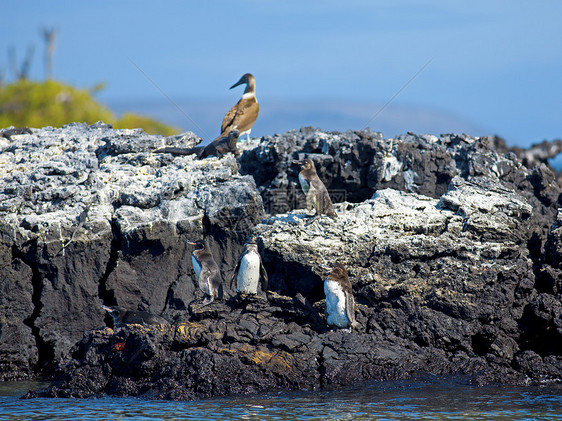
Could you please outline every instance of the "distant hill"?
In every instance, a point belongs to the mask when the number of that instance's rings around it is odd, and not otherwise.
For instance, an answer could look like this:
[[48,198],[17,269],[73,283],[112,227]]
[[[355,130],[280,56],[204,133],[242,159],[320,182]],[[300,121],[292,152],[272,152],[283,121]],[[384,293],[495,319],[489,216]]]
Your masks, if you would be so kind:
[[[495,134],[443,111],[433,110],[402,106],[388,106],[373,119],[370,119],[381,109],[382,104],[345,101],[310,101],[294,102],[277,100],[272,102],[260,98],[260,114],[252,132],[252,137],[271,135],[306,126],[311,126],[330,131],[360,130],[369,127],[373,130],[383,132],[386,138],[411,131],[417,133],[427,133],[437,135],[444,133],[465,133],[475,136]],[[177,100],[176,103],[182,111],[166,100],[145,100],[107,101],[109,107],[118,114],[127,110],[150,116],[171,125],[195,132],[207,142],[218,136],[223,116],[233,103],[222,101]],[[191,119],[198,125],[192,124]]]
[[[310,126],[329,131],[359,130],[369,127],[374,131],[381,131],[386,138],[409,132],[426,133],[437,135],[444,133],[465,133],[475,137],[489,135],[503,135],[478,126],[445,111],[403,106],[390,105],[379,112],[383,104],[348,101],[306,101],[296,102],[277,100],[271,102],[260,98],[260,115],[252,130],[252,137],[258,137],[280,133],[306,126]],[[179,100],[175,102],[182,111],[165,99],[157,100],[131,100],[107,101],[109,107],[118,114],[128,111],[150,116],[158,120],[180,128],[184,131],[190,130],[203,138],[205,144],[219,135],[219,128],[225,113],[234,104],[227,101],[211,101]],[[558,171],[562,170],[562,154],[549,161]],[[506,139],[509,146],[529,147],[529,144],[522,144],[512,139]]]

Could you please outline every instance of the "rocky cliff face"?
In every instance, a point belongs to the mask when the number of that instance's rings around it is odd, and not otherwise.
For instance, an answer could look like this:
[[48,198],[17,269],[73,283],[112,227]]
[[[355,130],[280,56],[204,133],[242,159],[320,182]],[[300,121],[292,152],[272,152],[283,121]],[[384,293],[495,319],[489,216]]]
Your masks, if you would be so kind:
[[[406,135],[391,140],[371,131],[334,133],[303,129],[247,143],[238,162],[231,156],[201,160],[150,153],[167,144],[190,147],[199,140],[191,136],[164,139],[129,130],[114,131],[103,125],[71,125],[64,128],[35,130],[3,144],[2,251],[2,278],[0,356],[5,379],[32,376],[43,367],[56,378],[46,396],[85,396],[102,393],[183,399],[223,394],[342,385],[368,379],[404,378],[416,372],[469,374],[480,383],[496,381],[524,384],[529,381],[553,381],[562,377],[561,234],[561,189],[552,170],[539,159],[521,158],[526,151],[510,151],[495,138],[475,139],[465,135],[424,136]],[[347,266],[356,298],[358,328],[351,333],[326,330],[321,265],[338,260]],[[259,233],[271,291],[260,297],[244,299],[234,296],[230,275],[247,232]],[[226,299],[203,308],[192,300],[198,298],[186,242],[205,235],[209,238],[226,282]],[[296,168],[290,163],[305,156],[311,158],[336,202],[337,220],[323,218],[306,227]],[[170,330],[131,326],[113,332],[100,307],[101,303],[151,311],[174,323]]]
[[[524,196],[534,208],[540,210],[531,215],[538,237],[544,243],[550,226],[555,219],[560,189],[553,172],[543,162],[557,154],[559,142],[532,147],[527,151],[507,148],[501,139],[490,137],[476,139],[466,135],[449,134],[440,136],[406,134],[393,139],[384,139],[381,133],[366,131],[350,131],[343,133],[328,133],[308,128],[279,135],[265,137],[248,146],[240,158],[241,173],[253,175],[264,200],[265,210],[271,214],[283,213],[293,209],[304,208],[304,199],[301,195],[298,180],[298,167],[292,164],[292,160],[306,156],[314,160],[318,173],[336,202],[346,201],[357,203],[371,198],[376,191],[388,188],[439,198],[448,190],[451,180],[458,176],[467,181],[477,176],[496,180]],[[522,161],[534,164],[527,167],[523,165]]]
[[[251,177],[238,175],[238,164],[234,158],[198,160],[188,157],[153,154],[149,151],[166,145],[165,139],[135,130],[114,130],[103,124],[91,126],[73,124],[61,129],[36,130],[2,145],[2,188],[0,233],[2,295],[0,299],[0,313],[4,316],[0,333],[0,379],[24,378],[51,365],[62,356],[88,331],[105,325],[101,303],[166,314],[185,309],[198,293],[191,275],[191,246],[185,243],[208,235],[219,263],[225,274],[231,268],[245,236],[261,218],[262,202]],[[188,148],[199,140],[194,136],[181,139],[168,139]],[[228,282],[225,287],[228,294],[234,290]]]

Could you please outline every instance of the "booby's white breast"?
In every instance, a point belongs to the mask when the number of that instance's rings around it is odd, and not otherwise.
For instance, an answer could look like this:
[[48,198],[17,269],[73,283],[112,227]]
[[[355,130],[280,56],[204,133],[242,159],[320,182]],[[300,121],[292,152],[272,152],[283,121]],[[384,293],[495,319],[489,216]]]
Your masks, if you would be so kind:
[[245,294],[256,294],[258,286],[260,273],[260,255],[254,252],[248,252],[242,257],[236,280],[236,291]]
[[239,135],[239,139],[244,135],[248,135],[249,137],[249,133],[250,135],[252,129],[251,128],[243,132],[240,132]]
[[326,306],[327,320],[328,324],[342,328],[347,328],[350,326],[350,322],[346,314],[346,303],[345,294],[341,286],[338,282],[326,278],[324,285],[324,289],[326,297]]

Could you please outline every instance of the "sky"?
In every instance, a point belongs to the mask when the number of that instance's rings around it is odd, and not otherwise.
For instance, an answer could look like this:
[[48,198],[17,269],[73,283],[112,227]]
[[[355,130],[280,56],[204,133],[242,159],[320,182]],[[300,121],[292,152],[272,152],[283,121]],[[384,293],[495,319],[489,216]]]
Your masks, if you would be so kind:
[[41,80],[45,77],[42,27],[59,29],[54,59],[54,78],[87,89],[104,82],[105,88],[95,97],[115,110],[152,110],[152,114],[206,137],[215,138],[225,111],[239,99],[244,88],[227,89],[246,72],[255,74],[260,113],[252,134],[271,134],[306,125],[339,130],[371,128],[390,137],[408,131],[432,133],[463,132],[476,136],[495,134],[505,138],[508,144],[521,146],[562,137],[562,2],[557,0],[528,2],[495,0],[463,2],[439,0],[345,0],[279,0],[195,1],[95,0],[17,0],[3,6],[4,17],[0,30],[0,73],[7,82],[13,78],[7,52],[13,46],[20,62],[29,46],[36,47],[30,78]]

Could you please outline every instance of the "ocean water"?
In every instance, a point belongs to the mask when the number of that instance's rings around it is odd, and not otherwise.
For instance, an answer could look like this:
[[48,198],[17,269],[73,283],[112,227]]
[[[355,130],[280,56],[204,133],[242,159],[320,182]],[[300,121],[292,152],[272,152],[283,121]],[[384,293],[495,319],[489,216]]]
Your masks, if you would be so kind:
[[522,387],[493,386],[479,387],[468,384],[466,380],[455,378],[426,378],[421,380],[378,382],[337,390],[310,391],[266,394],[262,395],[225,397],[186,402],[162,401],[111,397],[80,399],[53,399],[41,398],[26,400],[19,399],[29,389],[35,389],[42,385],[21,382],[13,383],[0,383],[0,420],[98,420],[102,419],[123,420],[223,420],[228,419],[261,420],[481,420],[562,420],[562,385]]

